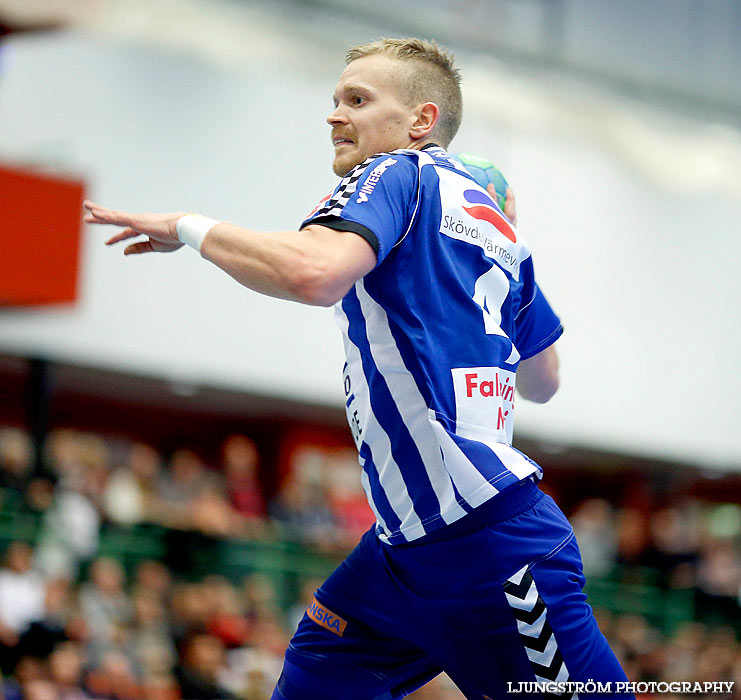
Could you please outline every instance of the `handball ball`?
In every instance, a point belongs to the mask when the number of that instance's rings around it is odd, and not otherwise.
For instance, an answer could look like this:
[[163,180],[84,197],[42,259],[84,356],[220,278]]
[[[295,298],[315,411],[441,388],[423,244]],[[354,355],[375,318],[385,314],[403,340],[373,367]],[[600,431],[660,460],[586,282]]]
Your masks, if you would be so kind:
[[469,153],[457,153],[452,156],[459,161],[473,177],[480,186],[485,189],[489,183],[494,185],[497,195],[496,201],[501,210],[504,210],[506,195],[506,190],[509,184],[499,169],[486,159]]

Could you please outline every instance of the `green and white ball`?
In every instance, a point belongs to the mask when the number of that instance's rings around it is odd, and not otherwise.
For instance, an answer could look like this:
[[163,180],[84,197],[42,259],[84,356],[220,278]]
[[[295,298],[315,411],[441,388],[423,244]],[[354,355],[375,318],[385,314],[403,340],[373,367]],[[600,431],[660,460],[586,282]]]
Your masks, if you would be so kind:
[[466,169],[480,186],[485,189],[489,183],[494,185],[497,196],[497,203],[500,209],[504,210],[506,195],[506,190],[509,185],[501,171],[488,160],[473,154],[467,153],[452,154]]

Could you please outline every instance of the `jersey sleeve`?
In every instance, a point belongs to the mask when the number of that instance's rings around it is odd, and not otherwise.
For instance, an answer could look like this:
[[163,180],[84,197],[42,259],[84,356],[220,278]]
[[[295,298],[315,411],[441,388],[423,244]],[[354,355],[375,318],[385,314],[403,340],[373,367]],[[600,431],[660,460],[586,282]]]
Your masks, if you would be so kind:
[[554,311],[534,278],[532,259],[528,258],[522,267],[521,272],[523,281],[522,300],[522,305],[515,319],[515,345],[520,355],[522,360],[532,357],[554,343],[563,334],[563,327],[559,318]]
[[377,254],[377,265],[382,262],[394,246],[407,233],[413,218],[418,189],[419,171],[416,161],[402,154],[393,153],[377,156],[357,166],[346,175],[330,197],[300,225],[300,229],[314,223],[338,230],[352,232],[361,236],[368,242]]

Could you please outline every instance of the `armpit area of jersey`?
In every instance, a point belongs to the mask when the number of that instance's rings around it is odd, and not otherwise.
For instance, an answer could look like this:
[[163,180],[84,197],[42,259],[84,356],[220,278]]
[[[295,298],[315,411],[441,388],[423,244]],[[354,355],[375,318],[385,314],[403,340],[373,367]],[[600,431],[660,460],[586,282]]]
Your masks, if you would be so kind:
[[564,331],[563,326],[560,324],[549,334],[538,343],[531,347],[521,353],[521,361],[524,360],[529,359],[556,342],[560,338]]
[[360,236],[368,242],[377,255],[380,248],[378,239],[375,233],[367,227],[359,223],[332,216],[328,217],[319,217],[310,221],[307,225],[320,225],[334,230],[351,232]]

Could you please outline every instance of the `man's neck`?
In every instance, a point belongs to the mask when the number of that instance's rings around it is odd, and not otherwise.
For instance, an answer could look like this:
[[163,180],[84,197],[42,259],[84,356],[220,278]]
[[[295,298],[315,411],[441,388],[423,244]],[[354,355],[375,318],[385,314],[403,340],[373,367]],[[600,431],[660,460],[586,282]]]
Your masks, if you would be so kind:
[[411,143],[407,148],[414,150],[422,150],[428,147],[439,147],[439,145],[434,139],[430,139],[416,141]]

